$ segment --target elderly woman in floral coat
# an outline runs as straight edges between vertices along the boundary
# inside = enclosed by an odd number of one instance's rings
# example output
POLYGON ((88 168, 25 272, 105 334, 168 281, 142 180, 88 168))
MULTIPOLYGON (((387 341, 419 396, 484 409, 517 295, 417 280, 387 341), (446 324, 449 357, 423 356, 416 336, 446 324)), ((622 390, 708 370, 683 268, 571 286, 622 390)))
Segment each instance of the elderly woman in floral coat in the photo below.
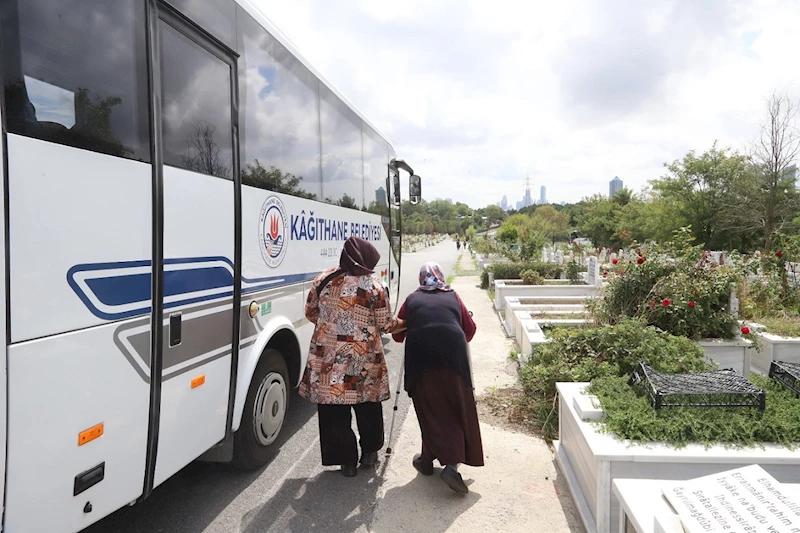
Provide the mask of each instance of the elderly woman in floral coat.
POLYGON ((372 244, 358 237, 350 237, 344 244, 339 266, 322 272, 314 281, 307 297, 305 315, 316 326, 311 340, 309 356, 299 390, 301 396, 317 404, 322 460, 323 465, 340 465, 344 475, 350 477, 357 475, 358 450, 355 435, 351 428, 351 409, 355 411, 360 440, 361 465, 374 466, 384 441, 382 402, 389 399, 388 373, 381 335, 397 328, 398 321, 392 315, 388 295, 380 280, 371 274, 381 255, 372 244))

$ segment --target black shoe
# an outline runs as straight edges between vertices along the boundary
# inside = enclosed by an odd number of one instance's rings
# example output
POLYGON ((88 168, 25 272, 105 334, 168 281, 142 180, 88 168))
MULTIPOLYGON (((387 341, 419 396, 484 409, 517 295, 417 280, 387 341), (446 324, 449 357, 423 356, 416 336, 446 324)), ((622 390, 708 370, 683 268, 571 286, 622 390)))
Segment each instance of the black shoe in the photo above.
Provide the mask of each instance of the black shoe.
POLYGON ((357 468, 355 464, 343 464, 341 467, 341 471, 345 477, 355 477, 357 474, 357 468))
POLYGON ((378 452, 369 452, 371 453, 362 454, 360 462, 362 466, 375 466, 378 462, 378 452))
POLYGON ((453 490, 460 493, 465 494, 469 492, 469 490, 458 471, 450 466, 446 466, 440 475, 440 479, 443 481, 453 490))
POLYGON ((433 475, 434 471, 433 461, 428 462, 421 459, 421 454, 415 454, 412 460, 412 464, 415 469, 421 474, 427 476, 433 475))

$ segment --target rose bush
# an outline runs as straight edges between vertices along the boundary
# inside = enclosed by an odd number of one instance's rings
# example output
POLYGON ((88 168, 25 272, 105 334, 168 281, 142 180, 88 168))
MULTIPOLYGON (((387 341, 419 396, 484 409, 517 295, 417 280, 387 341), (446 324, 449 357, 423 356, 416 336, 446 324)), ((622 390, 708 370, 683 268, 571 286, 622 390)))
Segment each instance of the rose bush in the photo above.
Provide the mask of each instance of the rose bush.
POLYGON ((737 318, 729 311, 730 292, 743 278, 745 270, 743 260, 736 254, 732 254, 722 266, 712 260, 710 253, 701 246, 695 245, 689 228, 684 228, 675 233, 674 240, 662 246, 640 247, 633 259, 619 262, 617 272, 608 278, 604 299, 594 302, 592 312, 601 323, 615 324, 628 317, 642 317, 648 324, 675 335, 697 340, 703 338, 732 338, 739 334, 737 318))

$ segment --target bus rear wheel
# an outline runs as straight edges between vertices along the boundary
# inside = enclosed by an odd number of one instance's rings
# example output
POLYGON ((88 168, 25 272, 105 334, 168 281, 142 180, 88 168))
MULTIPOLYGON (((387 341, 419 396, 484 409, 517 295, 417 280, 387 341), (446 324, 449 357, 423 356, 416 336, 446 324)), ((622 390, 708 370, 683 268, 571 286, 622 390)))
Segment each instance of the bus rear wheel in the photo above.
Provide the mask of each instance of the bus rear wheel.
POLYGON ((285 361, 280 352, 273 349, 266 349, 254 373, 247 395, 240 425, 234 436, 234 450, 233 463, 235 467, 245 470, 253 470, 266 464, 275 454, 277 450, 276 443, 284 422, 289 402, 289 375, 285 361))

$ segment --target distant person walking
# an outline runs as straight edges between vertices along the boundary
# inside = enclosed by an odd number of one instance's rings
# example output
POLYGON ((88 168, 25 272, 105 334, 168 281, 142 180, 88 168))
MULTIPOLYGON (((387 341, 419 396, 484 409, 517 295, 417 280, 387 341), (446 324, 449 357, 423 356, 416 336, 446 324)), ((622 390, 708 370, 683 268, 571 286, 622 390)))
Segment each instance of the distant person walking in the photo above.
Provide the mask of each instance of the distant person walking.
POLYGON ((377 462, 378 452, 384 443, 382 402, 389 398, 388 372, 381 337, 382 332, 391 332, 399 323, 392 315, 388 294, 379 279, 373 276, 373 270, 380 257, 378 250, 365 239, 351 237, 345 241, 338 266, 322 272, 313 282, 307 298, 304 315, 315 325, 311 340, 308 360, 299 389, 299 395, 317 404, 322 465, 340 465, 344 476, 357 476, 358 449, 355 435, 351 427, 351 409, 355 411, 360 440, 361 464, 370 467, 377 462))
POLYGON ((476 466, 484 466, 481 436, 473 390, 468 349, 468 343, 475 334, 476 326, 460 297, 446 283, 441 267, 435 261, 422 264, 419 275, 420 286, 408 296, 398 312, 398 318, 408 329, 392 334, 396 342, 405 342, 405 389, 412 398, 422 434, 422 452, 414 456, 412 464, 422 475, 431 476, 434 471, 433 461, 437 459, 444 468, 439 476, 453 491, 467 493, 468 489, 457 469, 460 463, 476 466))

